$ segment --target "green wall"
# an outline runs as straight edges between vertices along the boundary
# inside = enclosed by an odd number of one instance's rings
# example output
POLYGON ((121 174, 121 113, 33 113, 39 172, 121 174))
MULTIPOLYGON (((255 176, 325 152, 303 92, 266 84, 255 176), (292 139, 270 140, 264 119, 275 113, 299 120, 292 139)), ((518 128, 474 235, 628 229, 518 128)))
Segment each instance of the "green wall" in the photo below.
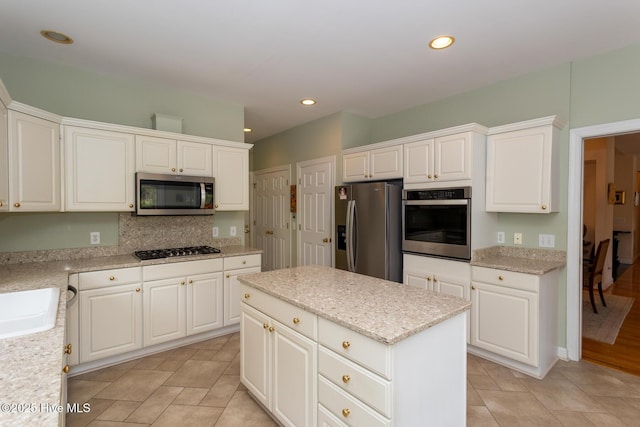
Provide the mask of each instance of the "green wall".
MULTIPOLYGON (((183 133, 240 142, 244 142, 244 107, 198 94, 181 91, 147 81, 119 78, 57 64, 0 53, 0 76, 12 99, 63 116, 152 129, 151 117, 155 112, 183 118, 183 133)), ((118 241, 118 213, 57 213, 0 213, 0 252, 86 247, 90 246, 88 236, 90 231, 101 231, 101 246, 116 245, 118 241)), ((214 224, 220 227, 220 237, 229 237, 229 226, 235 225, 239 231, 244 230, 244 212, 217 212, 214 218, 214 224)), ((239 237, 244 239, 244 234, 240 232, 239 237)))

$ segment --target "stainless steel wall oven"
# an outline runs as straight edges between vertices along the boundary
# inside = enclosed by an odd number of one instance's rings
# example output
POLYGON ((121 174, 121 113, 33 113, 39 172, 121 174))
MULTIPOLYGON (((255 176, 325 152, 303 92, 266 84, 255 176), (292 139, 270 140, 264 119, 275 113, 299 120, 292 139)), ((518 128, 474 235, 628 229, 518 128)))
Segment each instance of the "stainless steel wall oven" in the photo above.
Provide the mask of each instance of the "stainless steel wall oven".
POLYGON ((402 247, 403 251, 427 255, 468 260, 471 258, 471 187, 463 187, 459 188, 451 188, 408 190, 403 190, 403 209, 402 213, 403 231, 403 238, 402 247))

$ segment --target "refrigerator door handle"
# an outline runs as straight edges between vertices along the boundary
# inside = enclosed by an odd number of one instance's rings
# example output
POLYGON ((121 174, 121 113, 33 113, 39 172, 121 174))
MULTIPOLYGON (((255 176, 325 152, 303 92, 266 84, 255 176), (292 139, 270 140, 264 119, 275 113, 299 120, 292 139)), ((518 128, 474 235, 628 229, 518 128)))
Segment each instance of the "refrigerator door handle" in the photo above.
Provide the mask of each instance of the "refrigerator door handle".
POLYGON ((350 200, 350 208, 348 209, 349 215, 348 243, 347 247, 348 251, 348 258, 350 262, 349 267, 349 271, 354 272, 356 271, 357 243, 357 223, 356 204, 355 200, 350 200))
POLYGON ((346 243, 347 265, 348 271, 354 271, 353 248, 353 207, 355 202, 353 200, 349 200, 347 206, 346 231, 346 243))

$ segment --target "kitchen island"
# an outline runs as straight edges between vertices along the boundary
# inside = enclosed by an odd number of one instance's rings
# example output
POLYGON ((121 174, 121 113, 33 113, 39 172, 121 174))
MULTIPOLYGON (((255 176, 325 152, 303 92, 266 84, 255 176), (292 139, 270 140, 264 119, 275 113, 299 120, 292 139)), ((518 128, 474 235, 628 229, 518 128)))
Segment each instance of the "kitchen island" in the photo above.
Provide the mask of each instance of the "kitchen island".
POLYGON ((466 316, 471 303, 462 299, 327 267, 307 266, 242 276, 241 359, 241 380, 256 400, 283 425, 382 426, 442 425, 464 426, 466 421, 466 316))

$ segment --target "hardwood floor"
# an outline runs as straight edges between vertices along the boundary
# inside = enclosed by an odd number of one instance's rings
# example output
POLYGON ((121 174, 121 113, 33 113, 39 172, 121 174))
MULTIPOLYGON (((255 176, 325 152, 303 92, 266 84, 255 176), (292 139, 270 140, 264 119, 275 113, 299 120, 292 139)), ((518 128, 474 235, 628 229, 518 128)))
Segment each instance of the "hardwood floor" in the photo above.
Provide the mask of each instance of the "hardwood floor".
POLYGON ((614 345, 604 343, 584 338, 582 340, 582 355, 584 360, 606 366, 640 376, 640 262, 636 262, 630 267, 618 278, 613 286, 609 288, 605 294, 605 301, 607 294, 612 294, 631 297, 635 299, 632 309, 625 319, 614 345))

